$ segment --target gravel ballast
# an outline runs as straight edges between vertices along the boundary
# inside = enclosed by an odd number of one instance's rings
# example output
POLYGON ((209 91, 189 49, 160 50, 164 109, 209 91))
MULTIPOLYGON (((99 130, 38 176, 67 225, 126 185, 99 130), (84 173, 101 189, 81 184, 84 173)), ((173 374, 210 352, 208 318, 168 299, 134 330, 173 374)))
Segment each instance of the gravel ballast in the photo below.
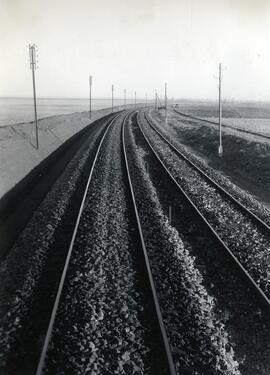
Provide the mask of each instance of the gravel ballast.
MULTIPOLYGON (((182 120, 179 124, 179 116, 173 113, 169 115, 168 125, 165 130, 164 126, 164 122, 159 112, 151 110, 148 114, 153 122, 164 135, 169 137, 170 142, 194 163, 219 184, 244 205, 250 209, 254 213, 267 223, 270 224, 270 211, 266 209, 264 205, 262 204, 245 190, 241 189, 237 184, 233 183, 232 180, 210 166, 208 164, 205 160, 194 154, 193 150, 190 150, 181 143, 181 136, 179 140, 179 126, 181 130, 180 124, 184 124, 185 130, 186 128, 190 137, 193 132, 199 132, 199 129, 191 127, 190 122, 192 123, 192 120, 182 120)), ((256 149, 256 154, 246 155, 245 158, 251 158, 251 160, 247 160, 248 164, 244 166, 239 166, 241 172, 239 178, 241 177, 241 173, 244 172, 242 179, 246 179, 241 183, 245 184, 249 178, 248 177, 249 173, 254 173, 254 176, 258 175, 259 183, 261 183, 268 180, 261 177, 265 175, 265 170, 263 169, 261 175, 257 166, 256 172, 254 164, 252 168, 249 164, 253 164, 258 157, 260 148, 265 146, 261 145, 258 145, 248 142, 246 148, 256 149), (250 168, 250 170, 245 172, 246 168, 250 168)), ((241 144, 243 140, 236 138, 232 139, 228 139, 232 148, 232 158, 236 150, 234 149, 240 150, 245 146, 241 144), (232 143, 235 144, 233 149, 232 143)), ((219 164, 217 163, 217 167, 221 163, 219 159, 219 164)), ((202 136, 207 137, 204 133, 202 136)), ((212 148, 212 144, 208 146, 212 148)), ((241 156, 237 155, 238 159, 241 156)), ((229 169, 231 162, 228 166, 229 169)), ((262 162, 260 159, 260 165, 262 162)))
POLYGON ((48 260, 56 255, 50 252, 54 242, 54 236, 69 205, 71 198, 76 190, 78 182, 80 181, 85 167, 90 160, 92 149, 99 136, 105 127, 101 126, 99 130, 86 139, 83 145, 68 164, 64 171, 54 184, 49 192, 34 214, 31 219, 6 258, 1 264, 0 269, 0 323, 0 344, 1 348, 0 359, 0 369, 6 371, 19 368, 21 373, 28 370, 24 366, 28 356, 33 354, 27 352, 27 348, 24 348, 24 337, 20 337, 23 327, 22 328, 23 321, 27 321, 34 300, 37 287, 41 279, 48 260), (14 344, 17 343, 20 353, 14 351, 14 344), (17 356, 20 356, 20 363, 17 363, 17 356))
POLYGON ((185 248, 177 231, 170 224, 167 216, 163 211, 154 186, 152 184, 146 169, 144 157, 145 152, 136 145, 133 133, 129 126, 128 137, 128 144, 129 164, 131 171, 131 175, 135 190, 135 194, 144 236, 154 278, 158 292, 162 311, 173 355, 179 374, 183 368, 188 369, 193 374, 240 374, 237 361, 235 361, 233 349, 228 335, 223 324, 215 316, 214 311, 215 301, 207 292, 202 283, 202 276, 194 264, 194 259, 185 248))
MULTIPOLYGON (((151 324, 145 318, 143 303, 143 290, 140 284, 140 276, 137 272, 134 259, 137 255, 129 232, 136 229, 130 227, 121 153, 121 117, 108 132, 100 151, 90 185, 75 242, 72 257, 58 311, 47 358, 46 369, 48 374, 52 373, 63 374, 69 373, 97 375, 102 374, 143 374, 154 373, 149 358, 151 356, 148 337, 151 332, 151 324)), ((162 373, 162 367, 156 367, 156 373, 162 373)), ((157 336, 153 335, 152 340, 156 340, 157 336)), ((157 365, 160 361, 156 358, 157 365)))
POLYGON ((194 263, 202 275, 202 282, 208 293, 215 298, 215 307, 214 311, 219 320, 225 325, 226 331, 230 334, 234 349, 235 357, 239 363, 240 372, 246 375, 265 375, 269 373, 270 367, 270 350, 268 334, 269 330, 268 316, 261 301, 240 274, 238 268, 233 267, 232 262, 222 250, 213 237, 206 229, 204 224, 191 208, 188 202, 181 193, 176 185, 159 162, 145 140, 138 126, 133 123, 133 129, 137 146, 142 147, 145 152, 144 160, 147 172, 156 190, 163 212, 169 214, 171 224, 178 232, 185 247, 194 258, 194 263))
POLYGON ((141 124, 146 135, 150 139, 151 143, 158 154, 169 170, 187 194, 193 201, 229 248, 241 262, 265 293, 270 297, 270 282, 269 278, 270 272, 269 252, 270 246, 270 238, 264 233, 262 233, 254 222, 243 214, 230 202, 225 198, 212 186, 195 170, 185 161, 176 154, 149 125, 141 115, 141 124))

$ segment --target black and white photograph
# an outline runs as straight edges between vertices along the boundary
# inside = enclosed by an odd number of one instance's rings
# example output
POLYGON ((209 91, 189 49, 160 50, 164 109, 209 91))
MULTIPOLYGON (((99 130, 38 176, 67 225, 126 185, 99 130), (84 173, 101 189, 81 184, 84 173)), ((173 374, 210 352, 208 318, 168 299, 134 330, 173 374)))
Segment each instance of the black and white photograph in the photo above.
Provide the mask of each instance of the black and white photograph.
POLYGON ((0 0, 0 375, 270 375, 270 0, 0 0))

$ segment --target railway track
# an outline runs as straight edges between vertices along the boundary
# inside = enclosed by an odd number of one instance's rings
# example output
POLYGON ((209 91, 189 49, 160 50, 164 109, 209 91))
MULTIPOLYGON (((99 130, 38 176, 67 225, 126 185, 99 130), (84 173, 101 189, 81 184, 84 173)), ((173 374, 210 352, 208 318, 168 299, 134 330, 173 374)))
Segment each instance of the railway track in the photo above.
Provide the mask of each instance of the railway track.
POLYGON ((176 153, 188 163, 208 181, 212 185, 222 194, 223 194, 234 204, 245 214, 251 217, 251 219, 255 221, 261 228, 267 232, 270 232, 270 226, 247 207, 233 196, 232 194, 223 187, 209 176, 200 168, 189 159, 167 138, 156 128, 150 120, 148 116, 145 114, 147 122, 164 140, 169 146, 173 148, 176 153))
POLYGON ((59 275, 61 271, 71 237, 71 233, 78 210, 78 205, 82 198, 83 192, 88 176, 97 144, 110 120, 110 116, 98 122, 91 133, 84 140, 72 159, 68 162, 63 172, 51 187, 47 195, 35 212, 6 258, 1 264, 0 269, 0 345, 2 349, 0 359, 0 373, 16 373, 25 374, 33 373, 39 353, 43 333, 46 326, 53 302, 53 298, 59 282, 59 275))
MULTIPOLYGON (((269 275, 267 272, 267 260, 266 255, 269 244, 269 226, 265 223, 256 215, 239 202, 228 192, 209 177, 197 166, 191 161, 181 152, 172 143, 149 119, 145 113, 145 119, 152 132, 158 137, 161 143, 158 152, 154 151, 161 160, 164 166, 170 174, 179 188, 189 201, 192 208, 200 216, 208 230, 210 230, 214 236, 221 245, 224 250, 231 258, 233 262, 246 279, 253 289, 260 297, 268 310, 270 309, 269 290, 269 275), (220 202, 225 199, 233 206, 233 210, 237 210, 237 215, 240 212, 241 217, 237 216, 237 218, 241 223, 242 216, 251 221, 251 230, 255 225, 256 233, 266 239, 261 245, 262 251, 265 255, 264 261, 266 274, 264 282, 259 283, 256 279, 257 274, 255 269, 249 266, 245 260, 244 256, 240 257, 236 246, 234 249, 226 240, 226 236, 222 236, 222 228, 212 216, 212 207, 208 210, 204 210, 199 201, 203 195, 196 200, 190 190, 183 184, 183 180, 177 174, 177 164, 172 168, 171 164, 168 160, 168 156, 175 157, 175 163, 182 161, 185 163, 185 171, 187 174, 191 170, 196 172, 194 181, 198 178, 202 178, 207 185, 203 185, 200 194, 203 193, 203 188, 207 191, 205 197, 212 194, 213 204, 215 205, 216 196, 214 194, 218 193, 222 199, 220 202), (163 154, 162 147, 165 146, 169 151, 166 157, 163 154)), ((252 242, 245 245, 244 242, 245 238, 243 238, 243 242, 239 244, 239 248, 245 246, 245 255, 252 249, 252 242)), ((240 236, 241 228, 238 221, 234 219, 235 231, 235 237, 240 236)), ((151 139, 151 147, 156 150, 155 141, 151 139)), ((148 133, 148 143, 150 138, 148 133)), ((244 225, 246 219, 242 222, 244 225)), ((226 213, 226 209, 222 214, 226 213)), ((227 226, 225 221, 224 226, 227 226)))
MULTIPOLYGON (((260 132, 255 132, 247 130, 240 128, 234 127, 230 125, 223 123, 222 122, 222 126, 230 129, 235 130, 241 133, 254 135, 261 138, 265 139, 270 140, 270 136, 260 132)), ((220 125, 216 122, 200 118, 199 118, 195 116, 189 115, 174 109, 174 112, 181 116, 185 117, 186 118, 190 118, 194 120, 199 121, 213 125, 218 126, 220 125)))
MULTIPOLYGON (((3 197, 0 200, 0 263, 4 259, 15 242, 21 232, 27 224, 33 214, 49 191, 52 185, 62 173, 68 163, 76 153, 78 149, 82 146, 87 137, 93 138, 97 130, 102 128, 105 119, 100 119, 87 126, 64 143, 48 157, 37 166, 21 181, 3 197)), ((105 117, 109 119, 109 115, 105 117)))
POLYGON ((224 245, 212 232, 193 206, 190 200, 167 168, 144 132, 142 125, 138 123, 134 126, 139 128, 136 132, 136 145, 144 149, 142 158, 147 165, 146 170, 154 184, 160 199, 163 203, 163 210, 170 218, 172 224, 178 231, 186 247, 190 249, 195 257, 196 264, 203 274, 204 284, 217 301, 218 305, 216 310, 228 327, 230 333, 236 345, 235 349, 240 359, 246 357, 245 365, 241 364, 241 371, 246 374, 268 374, 270 366, 268 349, 269 343, 266 333, 269 325, 268 312, 265 312, 265 306, 268 310, 268 305, 263 296, 257 290, 243 272, 230 256, 229 258, 226 252, 222 251, 224 245), (264 312, 260 318, 260 308, 264 312), (169 211, 169 207, 174 208, 169 211))
POLYGON ((221 367, 225 374, 231 366, 231 374, 238 374, 236 365, 231 351, 227 333, 219 320, 214 315, 214 302, 202 284, 202 277, 194 262, 193 258, 177 232, 171 224, 169 205, 175 188, 161 166, 156 166, 156 177, 152 173, 154 158, 143 140, 134 115, 132 123, 127 129, 128 134, 126 138, 131 174, 145 241, 160 301, 162 311, 165 317, 166 327, 172 350, 173 357, 179 374, 222 374, 221 367), (228 341, 228 346, 224 347, 222 340, 228 341))
MULTIPOLYGON (((201 276, 187 250, 182 245, 177 233, 171 228, 172 215, 171 206, 158 207, 155 202, 155 192, 144 178, 149 168, 139 163, 141 149, 135 147, 131 129, 137 120, 134 112, 117 114, 106 126, 98 143, 79 195, 69 217, 63 218, 63 229, 54 245, 54 251, 58 251, 61 258, 65 257, 60 283, 56 292, 52 310, 45 309, 50 316, 48 325, 44 326, 47 316, 42 317, 43 327, 39 333, 42 349, 39 354, 35 375, 46 373, 83 373, 92 370, 96 374, 113 372, 159 374, 223 374, 221 367, 232 366, 231 374, 238 375, 237 365, 225 342, 230 339, 220 321, 214 317, 214 301, 207 293, 201 282, 201 276), (163 212, 169 208, 169 221, 163 212)), ((269 301, 264 293, 203 216, 182 189, 181 193, 185 201, 181 207, 193 207, 192 215, 185 213, 190 224, 186 231, 186 238, 192 233, 196 241, 209 241, 209 247, 229 250, 230 262, 236 265, 237 271, 233 278, 236 286, 239 268, 248 284, 247 290, 255 290, 259 303, 269 308, 269 301), (205 226, 211 235, 205 233, 205 226)), ((157 194, 170 201, 178 202, 179 183, 160 157, 138 122, 137 126, 144 140, 162 167, 162 176, 170 182, 170 192, 165 195, 166 183, 156 176, 157 194)), ((261 313, 257 308, 257 301, 250 297, 249 303, 256 305, 248 324, 260 331, 263 323, 256 325, 254 316, 261 313)), ((242 299, 238 309, 245 315, 246 302, 242 287, 238 287, 242 290, 236 293, 242 299)), ((40 296, 33 304, 45 304, 40 292, 40 296)), ((34 309, 21 323, 30 318, 35 319, 34 309)), ((216 267, 216 273, 219 266, 208 263, 205 267, 216 267)), ((231 288, 223 303, 232 295, 231 288)), ((200 251, 204 248, 197 243, 195 247, 200 251)), ((52 274, 46 272, 48 283, 52 274)), ((178 231, 186 224, 182 221, 178 231)), ((42 289, 46 292, 46 279, 42 289)), ((226 278, 222 269, 223 278, 221 284, 226 278)), ((236 296, 232 305, 236 305, 236 296)), ((25 356, 32 354, 26 351, 25 356)))
MULTIPOLYGON (((83 266, 75 271, 81 274, 72 280, 72 270, 76 262, 80 263, 80 252, 84 251, 84 246, 93 246, 93 254, 96 250, 94 244, 88 244, 85 239, 86 233, 84 228, 88 222, 89 227, 88 230, 95 232, 97 228, 91 227, 91 220, 89 224, 88 221, 89 215, 93 216, 98 215, 96 220, 92 222, 96 226, 100 225, 101 215, 106 216, 106 210, 103 206, 104 213, 95 211, 102 209, 102 207, 95 207, 92 198, 97 187, 96 182, 97 177, 101 172, 101 168, 103 161, 111 163, 106 175, 102 178, 111 189, 122 184, 122 173, 124 176, 126 192, 129 200, 128 211, 131 218, 127 219, 129 223, 129 229, 125 228, 124 221, 121 225, 121 213, 115 212, 117 222, 111 218, 112 224, 107 221, 106 227, 100 227, 99 230, 103 231, 103 236, 97 233, 96 240, 100 242, 106 239, 105 231, 113 231, 130 252, 134 246, 137 254, 135 263, 139 269, 140 277, 143 281, 140 285, 146 295, 142 297, 141 304, 143 301, 147 317, 144 324, 148 330, 148 334, 147 344, 151 346, 148 350, 153 352, 147 360, 147 373, 160 374, 176 374, 165 329, 153 280, 145 246, 131 183, 127 161, 125 145, 120 146, 120 142, 116 142, 121 130, 122 142, 124 142, 124 125, 127 120, 128 114, 124 116, 120 114, 108 127, 101 140, 91 169, 84 195, 80 208, 62 275, 51 316, 45 337, 44 343, 36 373, 37 375, 47 371, 70 371, 71 367, 65 367, 67 362, 71 363, 69 356, 72 353, 64 353, 63 346, 68 346, 67 342, 61 341, 66 332, 62 331, 63 325, 67 331, 72 330, 65 321, 62 325, 61 320, 69 320, 65 314, 71 314, 73 321, 69 322, 76 326, 77 322, 76 317, 78 315, 80 321, 84 321, 84 317, 89 313, 85 309, 90 308, 81 302, 77 304, 84 306, 77 306, 78 310, 75 315, 71 304, 67 307, 63 305, 70 303, 72 297, 67 290, 74 282, 81 283, 80 277, 84 280, 83 272, 86 272, 83 266), (127 232, 131 230, 132 234, 128 233, 134 241, 133 245, 125 243, 127 232), (119 173, 112 182, 110 173, 119 173), (121 150, 122 154, 121 158, 117 161, 117 154, 121 150), (121 228, 124 233, 119 233, 121 228), (123 165, 126 169, 124 173, 123 169, 123 165), (58 315, 61 317, 57 319, 58 315)), ((118 308, 113 306, 107 312, 106 304, 117 302, 119 296, 115 295, 115 299, 111 300, 103 289, 101 284, 99 298, 104 301, 104 312, 100 312, 97 321, 102 320, 104 325, 109 324, 109 326, 99 329, 104 332, 104 342, 107 340, 110 333, 114 336, 114 329, 120 332, 122 323, 128 324, 124 320, 117 322, 117 327, 113 326, 114 310, 118 308), (108 322, 104 316, 107 316, 108 322), (108 318, 108 314, 112 316, 108 318)), ((111 358, 110 369, 114 366, 120 366, 119 371, 123 371, 123 366, 127 366, 131 360, 130 357, 136 360, 136 356, 140 356, 141 353, 131 354, 124 351, 120 356, 117 350, 121 350, 122 340, 120 336, 118 343, 119 348, 116 350, 112 342, 107 349, 107 355, 111 358), (117 359, 113 359, 113 355, 119 356, 117 363, 112 363, 117 359)), ((104 202, 100 201, 101 203, 110 205, 112 211, 114 205, 120 204, 118 194, 115 190, 113 196, 113 201, 105 200, 110 198, 112 191, 106 195, 101 184, 100 191, 103 196, 104 202)), ((98 362, 104 354, 101 348, 98 348, 99 352, 99 359, 95 361, 90 362, 90 366, 98 373, 102 373, 106 372, 106 364, 98 362)), ((88 344, 92 350, 92 357, 95 352, 94 346, 98 346, 96 342, 103 339, 98 336, 94 342, 95 330, 93 328, 92 337, 92 341, 88 344)), ((80 364, 80 370, 84 373, 82 360, 84 355, 91 355, 91 349, 89 353, 79 353, 77 360, 80 364)), ((140 342, 140 336, 136 337, 137 331, 132 331, 129 345, 135 340, 134 345, 136 349, 136 341, 140 342)), ((85 284, 82 288, 79 284, 75 289, 70 288, 74 292, 82 292, 81 300, 84 301, 83 289, 89 284, 85 284)), ((119 275, 125 280, 118 280, 120 285, 125 288, 123 284, 130 285, 124 271, 124 273, 119 275)), ((113 264, 115 260, 113 254, 110 259, 111 267, 113 267, 109 273, 113 275, 118 266, 113 264)), ((110 242, 104 250, 109 251, 116 239, 111 232, 110 237, 110 242)), ((124 298, 118 301, 118 304, 124 303, 127 298, 125 293, 121 294, 121 288, 117 286, 119 295, 124 298)), ((132 315, 132 308, 142 308, 142 306, 127 306, 125 311, 132 315)), ((93 305, 90 310, 90 322, 94 318, 93 311, 96 302, 90 301, 93 305)), ((127 272, 129 273, 129 277, 134 278, 130 274, 133 272, 126 263, 127 272)), ((117 244, 116 249, 120 252, 126 249, 117 244)), ((124 261, 123 255, 115 254, 118 260, 124 261)), ((82 345, 81 343, 84 339, 82 330, 79 330, 82 336, 78 345, 82 345)), ((127 292, 135 299, 136 295, 133 294, 132 289, 127 292)), ((133 324, 139 324, 135 315, 133 324)), ((119 320, 116 316, 121 315, 121 308, 114 319, 119 320)), ((103 269, 105 280, 109 277, 103 269)), ((89 270, 86 266, 88 274, 92 270, 89 264, 89 270)), ((91 284, 92 288, 96 290, 96 285, 91 284)), ((76 370, 73 366, 73 371, 79 371, 79 366, 76 370)), ((95 243, 95 236, 90 240, 95 243)), ((110 283, 114 284, 114 278, 112 278, 110 283)), ((123 193, 122 188, 120 188, 120 195, 123 193)), ((140 352, 144 352, 143 345, 140 352)), ((102 243, 97 246, 102 248, 102 243)), ((128 212, 122 212, 124 216, 128 212)), ((104 251, 102 256, 106 258, 104 251)), ((142 354, 142 358, 148 355, 142 354)), ((121 207, 125 205, 122 201, 121 207)), ((130 367, 128 372, 132 373, 130 367)), ((89 362, 87 369, 90 369, 89 362)), ((136 366, 140 366, 138 361, 136 366)), ((143 373, 142 368, 139 373, 143 373)), ((98 258, 98 252, 95 257, 98 258)), ((128 328, 125 329, 129 332, 128 328)))

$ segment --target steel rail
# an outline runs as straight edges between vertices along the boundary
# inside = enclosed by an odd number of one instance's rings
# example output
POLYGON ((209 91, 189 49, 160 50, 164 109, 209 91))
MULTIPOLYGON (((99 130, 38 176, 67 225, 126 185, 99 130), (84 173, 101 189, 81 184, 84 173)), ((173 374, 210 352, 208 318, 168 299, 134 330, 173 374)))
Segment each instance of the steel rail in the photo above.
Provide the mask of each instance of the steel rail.
POLYGON ((127 176, 128 177, 129 187, 132 199, 134 211, 136 217, 136 221, 140 239, 141 245, 143 251, 144 259, 146 267, 152 295, 157 316, 160 330, 162 338, 167 359, 168 366, 170 375, 176 375, 176 372, 172 356, 167 334, 166 329, 164 324, 157 294, 153 277, 145 243, 144 241, 143 232, 141 225, 137 207, 136 200, 132 183, 129 167, 128 159, 126 150, 125 139, 125 128, 129 114, 125 118, 122 125, 122 141, 124 157, 127 176))
POLYGON ((177 187, 186 200, 192 208, 195 213, 199 216, 203 223, 208 229, 214 238, 225 252, 230 258, 236 266, 260 299, 269 312, 270 310, 270 300, 263 291, 254 280, 252 277, 233 253, 223 241, 215 230, 197 207, 183 189, 173 176, 160 158, 147 137, 144 132, 141 126, 137 114, 137 120, 138 126, 146 142, 158 161, 162 166, 166 172, 169 177, 177 187))
MULTIPOLYGON (((222 123, 222 126, 225 127, 247 134, 255 135, 256 136, 267 139, 268 141, 270 138, 270 136, 269 136, 266 134, 260 132, 256 132, 247 130, 240 128, 234 127, 228 124, 224 123, 222 123)), ((191 115, 186 114, 175 109, 174 108, 174 112, 184 117, 191 118, 191 119, 207 123, 218 126, 219 124, 216 122, 209 120, 208 120, 191 115)))
POLYGON ((97 150, 95 155, 86 186, 82 201, 80 207, 73 233, 68 252, 66 258, 64 266, 59 284, 52 311, 45 337, 41 353, 38 364, 37 369, 35 373, 37 375, 42 375, 43 369, 45 364, 46 356, 53 328, 55 321, 58 308, 63 289, 68 268, 75 240, 81 217, 84 208, 85 202, 89 187, 92 177, 95 165, 100 152, 101 147, 108 132, 113 123, 120 117, 121 113, 115 116, 110 120, 104 133, 101 139, 97 150))
POLYGON ((213 185, 217 190, 223 194, 232 202, 239 207, 243 213, 251 217, 256 223, 256 224, 268 232, 266 233, 270 235, 270 226, 266 223, 254 213, 250 210, 243 204, 234 197, 226 190, 209 176, 195 164, 190 160, 170 142, 153 124, 149 118, 145 113, 145 117, 148 123, 155 132, 174 150, 178 156, 182 158, 198 172, 205 178, 207 182, 213 185))

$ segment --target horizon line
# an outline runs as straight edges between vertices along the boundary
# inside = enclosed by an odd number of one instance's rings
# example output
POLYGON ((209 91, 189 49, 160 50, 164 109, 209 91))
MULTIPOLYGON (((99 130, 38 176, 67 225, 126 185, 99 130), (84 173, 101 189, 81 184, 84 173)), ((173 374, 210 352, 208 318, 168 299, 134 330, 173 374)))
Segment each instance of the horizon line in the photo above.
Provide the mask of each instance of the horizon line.
MULTIPOLYGON (((266 100, 244 99, 228 98, 224 98, 221 102, 240 103, 270 103, 270 100, 266 100)), ((172 101, 176 102, 177 101, 206 102, 218 102, 218 99, 208 98, 176 98, 170 97, 172 98, 168 98, 168 101, 172 101)), ((42 99, 46 99, 51 100, 55 99, 72 100, 88 100, 89 102, 89 97, 78 97, 56 96, 39 96, 36 100, 42 99)), ((33 99, 33 96, 0 96, 0 99, 33 99)), ((106 100, 110 101, 112 97, 92 97, 92 101, 97 100, 106 100)), ((114 97, 114 100, 124 100, 124 97, 114 97)), ((137 97, 137 100, 145 101, 145 97, 137 97)), ((134 101, 134 97, 128 98, 127 96, 126 101, 134 101)), ((150 102, 155 100, 155 98, 148 97, 150 98, 146 99, 150 102)), ((160 98, 163 99, 165 98, 160 98)))

